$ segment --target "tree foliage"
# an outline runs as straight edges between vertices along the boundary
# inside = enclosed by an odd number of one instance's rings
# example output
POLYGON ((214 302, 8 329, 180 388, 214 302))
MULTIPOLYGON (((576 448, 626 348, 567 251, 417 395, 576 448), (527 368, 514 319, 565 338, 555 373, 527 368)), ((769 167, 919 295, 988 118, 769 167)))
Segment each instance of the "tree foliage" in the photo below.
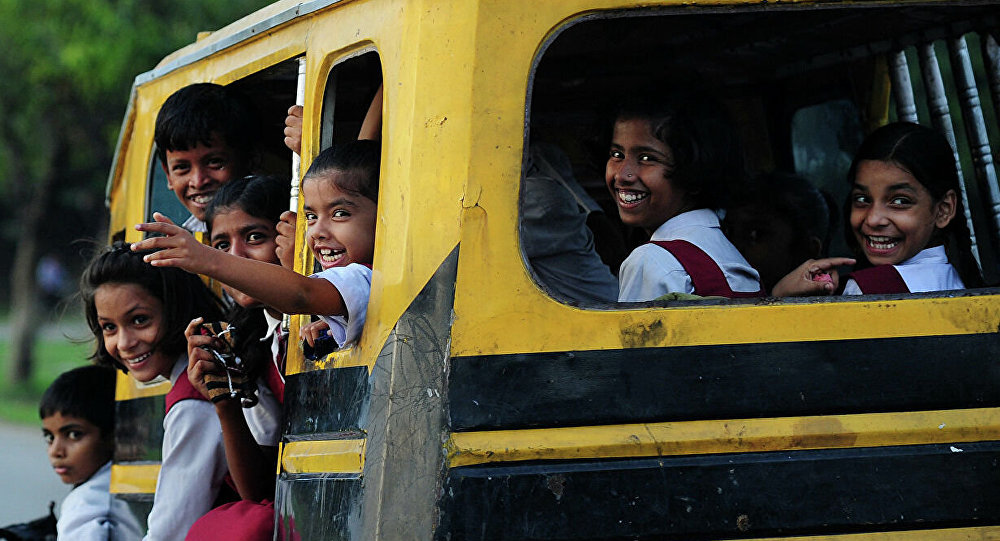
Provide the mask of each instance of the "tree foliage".
POLYGON ((11 280, 12 317, 32 329, 31 306, 34 301, 34 266, 43 253, 56 253, 75 269, 83 262, 70 243, 81 237, 97 238, 107 220, 103 204, 104 188, 117 135, 134 76, 152 68, 161 57, 194 40, 198 31, 216 29, 267 4, 261 0, 232 0, 225 2, 173 0, 0 0, 0 114, 0 267, 11 280))

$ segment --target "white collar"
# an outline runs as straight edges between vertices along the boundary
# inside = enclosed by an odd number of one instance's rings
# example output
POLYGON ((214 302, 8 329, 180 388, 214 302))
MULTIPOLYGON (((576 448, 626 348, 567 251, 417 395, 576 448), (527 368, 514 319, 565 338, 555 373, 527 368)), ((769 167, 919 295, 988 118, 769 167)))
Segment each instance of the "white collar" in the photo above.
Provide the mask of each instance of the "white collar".
POLYGON ((267 327, 267 333, 259 340, 264 341, 270 340, 274 337, 275 329, 280 327, 282 320, 274 317, 265 309, 262 309, 263 314, 266 321, 267 327))
POLYGON ((939 245, 931 248, 927 248, 919 252, 909 259, 899 264, 901 266, 921 264, 947 264, 948 262, 947 256, 943 245, 939 245))
POLYGON ((681 213, 671 218, 656 228, 651 237, 654 240, 667 240, 673 238, 674 233, 686 227, 695 226, 719 228, 720 224, 719 218, 714 210, 703 208, 681 213))
POLYGON ((182 227, 193 233, 198 232, 207 233, 207 224, 203 221, 197 218, 192 214, 188 219, 183 222, 182 227))

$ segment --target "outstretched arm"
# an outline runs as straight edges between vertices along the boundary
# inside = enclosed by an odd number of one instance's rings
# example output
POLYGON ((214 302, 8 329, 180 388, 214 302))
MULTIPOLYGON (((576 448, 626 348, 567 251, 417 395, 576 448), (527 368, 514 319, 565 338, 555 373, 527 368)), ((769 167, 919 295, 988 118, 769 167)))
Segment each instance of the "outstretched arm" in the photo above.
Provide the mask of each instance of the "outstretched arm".
POLYGON ((806 261, 779 281, 772 290, 772 296, 780 297, 789 296, 808 296, 829 295, 835 292, 839 283, 839 277, 835 267, 843 265, 853 265, 856 261, 850 258, 837 257, 814 260, 812 259, 806 261))
POLYGON ((244 293, 281 312, 291 314, 346 315, 346 308, 340 292, 329 281, 309 278, 277 265, 240 257, 214 249, 197 241, 189 232, 174 224, 162 214, 154 213, 155 222, 135 225, 137 230, 162 234, 164 236, 148 238, 133 245, 132 250, 160 250, 145 256, 144 260, 154 266, 178 267, 192 273, 203 274, 220 281, 244 293))

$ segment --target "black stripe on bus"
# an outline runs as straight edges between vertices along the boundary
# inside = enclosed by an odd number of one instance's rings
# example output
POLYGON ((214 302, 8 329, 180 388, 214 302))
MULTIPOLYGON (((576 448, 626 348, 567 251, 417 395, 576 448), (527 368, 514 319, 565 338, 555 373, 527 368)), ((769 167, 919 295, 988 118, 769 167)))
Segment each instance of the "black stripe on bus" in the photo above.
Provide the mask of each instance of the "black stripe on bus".
POLYGON ((711 539, 848 533, 1000 524, 1000 441, 969 444, 869 448, 574 462, 538 462, 522 464, 460 467, 449 471, 439 504, 442 519, 437 539, 591 539, 652 537, 658 539, 711 539))
POLYGON ((285 403, 295 405, 284 409, 283 434, 294 435, 359 431, 366 419, 369 401, 370 383, 368 368, 363 366, 310 371, 287 376, 284 398, 285 403))
POLYGON ((116 401, 115 410, 115 444, 114 463, 132 462, 160 461, 162 456, 163 420, 165 413, 165 399, 163 395, 116 401))
POLYGON ((452 360, 449 382, 450 424, 455 431, 633 423, 639 422, 839 414, 871 412, 993 407, 1000 405, 1000 365, 991 361, 1000 357, 1000 341, 994 333, 951 336, 680 347, 458 357, 452 360))

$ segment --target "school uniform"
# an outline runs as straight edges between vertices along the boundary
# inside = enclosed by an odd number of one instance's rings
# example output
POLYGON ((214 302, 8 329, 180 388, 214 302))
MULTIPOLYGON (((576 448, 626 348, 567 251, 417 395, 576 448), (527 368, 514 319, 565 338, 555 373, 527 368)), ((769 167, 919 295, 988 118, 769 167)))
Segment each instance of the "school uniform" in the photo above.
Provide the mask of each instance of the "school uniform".
POLYGON ((207 233, 207 225, 204 221, 199 219, 193 215, 191 215, 181 224, 183 228, 193 233, 207 233))
POLYGON ((221 428, 214 406, 197 391, 187 378, 187 358, 182 355, 171 372, 172 389, 167 396, 167 411, 163 421, 164 433, 162 448, 162 460, 152 507, 148 520, 148 530, 144 541, 182 541, 191 525, 214 506, 222 488, 228 470, 221 428))
POLYGON ((944 246, 936 246, 923 250, 911 258, 897 265, 882 265, 861 270, 849 275, 842 295, 909 293, 941 291, 964 289, 965 286, 954 266, 949 263, 944 246))
POLYGON ((80 541, 136 541, 142 538, 142 530, 126 503, 113 497, 109 492, 111 463, 109 460, 87 480, 74 488, 62 502, 59 519, 56 526, 58 539, 80 541))
POLYGON ((723 295, 714 291, 707 294, 727 296, 761 296, 761 288, 758 274, 725 236, 721 230, 718 216, 711 209, 698 209, 677 215, 664 223, 653 232, 650 242, 635 249, 621 265, 619 276, 620 285, 619 302, 649 301, 670 293, 681 293, 707 295, 696 290, 694 281, 678 256, 656 242, 672 244, 666 241, 683 241, 678 243, 689 250, 691 245, 706 256, 710 267, 713 262, 723 278, 722 286, 729 289, 735 295, 723 295))
POLYGON ((364 264, 352 263, 344 267, 333 267, 312 275, 311 278, 323 279, 328 281, 337 288, 343 300, 347 312, 347 316, 331 315, 319 315, 330 327, 329 333, 341 348, 356 342, 360 335, 364 325, 371 286, 371 268, 364 264))
MULTIPOLYGON (((287 338, 281 331, 281 319, 272 317, 267 311, 262 311, 269 331, 261 340, 270 343, 271 361, 263 367, 263 373, 258 380, 257 389, 258 403, 251 408, 244 408, 243 413, 249 428, 257 444, 266 447, 277 447, 281 436, 281 421, 284 385, 284 367, 287 338)), ((274 527, 274 506, 272 500, 253 501, 241 500, 224 504, 211 510, 196 521, 187 533, 186 541, 204 541, 218 539, 223 536, 244 541, 270 541, 274 527)))
POLYGON ((262 311, 270 331, 260 340, 270 342, 271 362, 265 366, 258 381, 258 402, 254 407, 243 409, 247 424, 259 446, 277 447, 281 434, 281 421, 284 385, 285 344, 288 338, 281 334, 281 320, 273 317, 265 311, 262 311))

